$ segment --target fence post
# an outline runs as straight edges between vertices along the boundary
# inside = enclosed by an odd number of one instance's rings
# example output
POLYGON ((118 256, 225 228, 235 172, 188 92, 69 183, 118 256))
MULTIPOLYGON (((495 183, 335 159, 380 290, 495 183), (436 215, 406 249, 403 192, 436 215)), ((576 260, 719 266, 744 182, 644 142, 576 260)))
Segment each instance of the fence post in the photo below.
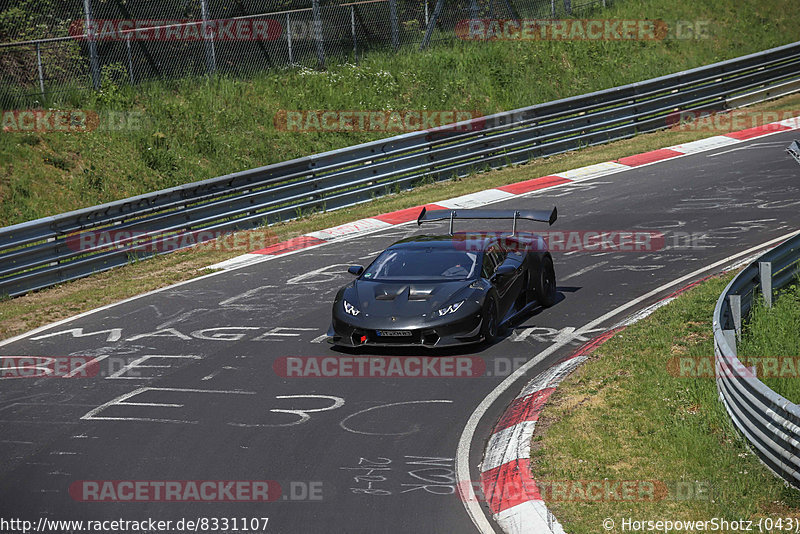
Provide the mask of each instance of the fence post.
POLYGON ((759 262, 759 274, 761 291, 767 308, 772 308, 772 275, 771 262, 759 262))
POLYGON ((286 30, 287 36, 288 56, 289 64, 292 65, 294 64, 292 44, 292 33, 291 31, 290 16, 288 12, 286 15, 286 30))
POLYGON ((38 75, 40 91, 44 99, 45 93, 43 74, 43 67, 41 55, 40 44, 39 42, 36 42, 36 51, 38 71, 38 75))
POLYGON ((555 18, 556 15, 556 11, 555 0, 551 0, 551 18, 555 18))
POLYGON ((354 61, 358 62, 357 55, 357 37, 355 19, 355 15, 354 6, 350 4, 351 33, 353 42, 354 61))
POLYGON ((475 20, 478 19, 479 13, 479 8, 476 0, 470 0, 470 16, 471 20, 475 20))
POLYGON ((132 61, 131 38, 131 33, 128 33, 126 38, 127 54, 128 61, 129 75, 131 85, 135 84, 133 69, 132 61))
POLYGON ((427 28, 427 26, 429 22, 429 9, 428 0, 424 0, 424 15, 425 25, 427 28))
POLYGON ((94 90, 99 90, 101 86, 101 80, 95 35, 93 18, 91 8, 90 0, 84 0, 84 8, 89 51, 90 61, 90 68, 94 90))
POLYGON ((319 69, 325 69, 325 62, 323 38, 322 25, 319 0, 312 0, 312 11, 314 32, 316 44, 316 47, 319 64, 319 69))
POLYGON ((214 43, 213 40, 214 36, 213 27, 209 32, 208 19, 208 15, 207 0, 200 0, 202 24, 203 36, 205 43, 207 69, 207 73, 212 75, 216 70, 216 63, 214 43))
POLYGON ((425 34, 422 42, 420 46, 420 50, 424 50, 428 45, 436 24, 439 16, 440 16, 444 1, 445 0, 437 0, 435 5, 433 14, 427 26, 425 34))
MULTIPOLYGON (((513 5, 510 0, 504 0, 504 3, 508 12, 513 20, 520 20, 520 16, 516 9, 513 5)), ((493 9, 492 4, 490 4, 490 9, 493 9)), ((493 13, 489 18, 494 18, 493 13)))
POLYGON ((391 33, 392 45, 395 50, 397 50, 399 46, 399 26, 397 12, 397 7, 396 0, 389 0, 391 33))

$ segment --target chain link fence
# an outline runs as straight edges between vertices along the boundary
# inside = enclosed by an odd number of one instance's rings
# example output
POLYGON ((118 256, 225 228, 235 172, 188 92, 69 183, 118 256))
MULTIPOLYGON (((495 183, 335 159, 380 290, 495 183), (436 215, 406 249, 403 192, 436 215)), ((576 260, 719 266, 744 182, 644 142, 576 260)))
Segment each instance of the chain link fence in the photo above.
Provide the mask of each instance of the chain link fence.
POLYGON ((235 76, 292 65, 320 68, 332 63, 355 62, 370 50, 422 49, 440 42, 456 40, 459 24, 469 19, 544 19, 584 15, 612 0, 361 0, 344 3, 319 0, 0 0, 0 105, 5 108, 23 105, 44 105, 55 98, 69 102, 70 94, 101 87, 105 80, 135 84, 148 79, 164 79, 216 73, 235 76))

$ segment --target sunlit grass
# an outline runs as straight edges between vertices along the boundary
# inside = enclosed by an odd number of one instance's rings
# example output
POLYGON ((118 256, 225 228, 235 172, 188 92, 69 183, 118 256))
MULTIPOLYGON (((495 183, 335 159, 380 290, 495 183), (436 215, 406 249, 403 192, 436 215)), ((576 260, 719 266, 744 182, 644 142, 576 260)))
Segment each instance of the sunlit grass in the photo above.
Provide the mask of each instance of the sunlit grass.
POLYGON ((768 357, 776 357, 780 363, 774 368, 761 365, 757 367, 762 373, 766 370, 769 375, 762 380, 767 386, 794 403, 800 403, 800 370, 791 360, 800 360, 800 287, 796 283, 791 285, 774 298, 772 308, 766 308, 762 299, 758 297, 752 309, 744 328, 741 342, 737 348, 740 359, 744 360, 768 357))
POLYGON ((602 531, 602 521, 609 517, 617 521, 618 529, 622 518, 681 520, 724 518, 731 520, 786 516, 800 517, 800 493, 789 488, 762 465, 743 442, 719 400, 714 377, 692 378, 677 376, 669 361, 677 357, 710 358, 714 355, 711 317, 717 299, 732 275, 711 279, 621 332, 599 348, 583 366, 561 384, 545 408, 532 444, 534 478, 542 480, 600 480, 659 481, 672 490, 663 498, 652 501, 548 502, 567 532, 594 534, 602 531), (692 493, 677 494, 676 488, 692 488, 692 493))

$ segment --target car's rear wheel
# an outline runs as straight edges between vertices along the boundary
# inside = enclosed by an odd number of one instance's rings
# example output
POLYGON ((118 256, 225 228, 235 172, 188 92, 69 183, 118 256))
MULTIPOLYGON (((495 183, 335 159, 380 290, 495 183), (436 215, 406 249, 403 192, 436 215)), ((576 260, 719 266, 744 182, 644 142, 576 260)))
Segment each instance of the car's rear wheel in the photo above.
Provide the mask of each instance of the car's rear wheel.
POLYGON ((487 301, 483 311, 483 323, 481 333, 485 343, 492 343, 498 334, 497 308, 494 299, 489 298, 487 301))
POLYGON ((547 307, 552 306, 556 300, 556 283, 554 267, 552 260, 549 256, 545 256, 542 260, 539 271, 535 291, 536 297, 538 301, 542 306, 547 307))

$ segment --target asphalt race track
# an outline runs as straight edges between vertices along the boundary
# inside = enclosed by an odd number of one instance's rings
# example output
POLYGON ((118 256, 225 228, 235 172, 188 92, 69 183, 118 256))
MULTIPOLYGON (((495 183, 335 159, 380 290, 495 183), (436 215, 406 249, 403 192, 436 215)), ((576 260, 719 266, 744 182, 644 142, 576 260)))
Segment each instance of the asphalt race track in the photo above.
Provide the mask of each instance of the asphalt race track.
MULTIPOLYGON (((476 378, 283 378, 272 364, 283 356, 342 356, 324 341, 335 291, 349 280, 347 265, 366 264, 388 245, 420 230, 412 223, 282 256, 251 266, 186 283, 67 322, 0 347, 5 356, 85 356, 101 358, 99 375, 88 378, 6 379, 0 385, 0 505, 3 517, 100 520, 125 519, 269 518, 268 527, 249 532, 292 533, 464 533, 477 531, 455 489, 454 455, 466 423, 478 404, 512 369, 594 319, 673 280, 800 227, 800 171, 784 150, 797 133, 785 132, 596 179, 545 190, 497 204, 493 208, 559 208, 559 219, 553 230, 649 230, 665 232, 665 248, 641 252, 556 252, 554 256, 561 301, 548 310, 529 312, 508 328, 503 339, 491 346, 446 354, 481 357, 488 373, 476 378), (282 490, 275 502, 78 502, 70 496, 69 485, 81 480, 275 480, 282 490)), ((471 479, 478 480, 477 466, 493 423, 527 380, 521 379, 494 403, 479 423, 471 448, 471 479)), ((529 378, 635 310, 629 309, 555 351, 533 368, 529 378)), ((456 222, 458 230, 484 230, 480 222, 456 222)), ((422 228, 429 233, 446 232, 446 222, 422 228)), ((521 230, 543 230, 547 227, 524 221, 521 230)), ((635 308, 657 301, 657 294, 635 308)), ((490 230, 507 230, 501 221, 490 230)), ((381 352, 379 357, 408 352, 381 352)))

